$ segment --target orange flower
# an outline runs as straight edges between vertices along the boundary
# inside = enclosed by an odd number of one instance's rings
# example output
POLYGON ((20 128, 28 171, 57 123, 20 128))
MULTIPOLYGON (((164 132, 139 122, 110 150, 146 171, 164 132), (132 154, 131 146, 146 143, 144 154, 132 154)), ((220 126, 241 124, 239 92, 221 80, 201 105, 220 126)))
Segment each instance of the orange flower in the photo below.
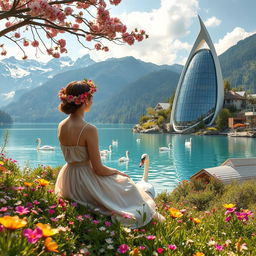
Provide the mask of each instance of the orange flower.
POLYGON ((35 181, 39 183, 39 185, 43 186, 47 186, 50 182, 44 179, 38 179, 35 181))
POLYGON ((197 252, 192 255, 194 256, 205 256, 205 254, 201 252, 197 252))
POLYGON ((138 256, 142 254, 139 254, 139 249, 137 248, 135 248, 128 254, 134 256, 138 256))
POLYGON ((191 217, 190 219, 193 223, 198 224, 202 222, 199 218, 195 218, 191 217))
POLYGON ((31 187, 32 185, 32 183, 28 182, 24 182, 24 185, 27 187, 31 187))
POLYGON ((223 207, 227 209, 232 208, 233 208, 237 205, 233 204, 224 204, 223 207))
POLYGON ((0 171, 4 171, 3 172, 7 171, 7 170, 4 166, 0 165, 0 171))
POLYGON ((37 223, 36 226, 38 227, 42 230, 44 238, 45 237, 49 237, 54 235, 58 233, 58 229, 52 229, 50 225, 49 224, 37 223))
POLYGON ((0 224, 2 224, 5 228, 13 230, 21 228, 27 225, 27 220, 26 222, 25 218, 21 219, 17 216, 5 216, 0 218, 0 224))
POLYGON ((183 216, 184 215, 180 212, 181 211, 175 208, 169 208, 169 211, 172 218, 179 218, 183 216))
POLYGON ((45 249, 50 252, 60 252, 56 249, 58 248, 58 244, 57 243, 53 241, 51 237, 47 237, 45 240, 44 245, 45 245, 45 249))

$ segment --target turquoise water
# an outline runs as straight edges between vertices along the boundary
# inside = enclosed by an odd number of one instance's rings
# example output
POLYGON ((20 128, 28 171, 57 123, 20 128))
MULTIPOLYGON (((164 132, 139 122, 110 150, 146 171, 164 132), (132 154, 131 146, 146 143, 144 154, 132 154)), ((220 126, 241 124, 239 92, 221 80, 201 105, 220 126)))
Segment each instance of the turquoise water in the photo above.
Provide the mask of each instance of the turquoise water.
MULTIPOLYGON (((113 146, 113 151, 110 157, 102 160, 105 165, 116 168, 129 174, 135 182, 141 179, 143 173, 143 169, 139 167, 140 157, 143 153, 147 153, 150 157, 149 180, 154 185, 157 192, 166 190, 171 191, 179 181, 189 178, 193 174, 203 168, 207 168, 219 165, 228 158, 243 157, 256 157, 255 151, 256 143, 256 139, 250 138, 231 138, 223 136, 199 136, 181 135, 159 134, 133 134, 131 130, 133 125, 105 124, 96 124, 99 134, 100 150, 107 149, 113 140, 118 140, 118 146, 113 146), (117 159, 125 155, 125 150, 129 151, 129 162, 120 164, 117 159), (167 152, 159 153, 159 147, 166 146, 171 142, 171 150, 167 152), (192 136, 192 147, 186 147, 184 142, 192 136), (137 137, 141 139, 140 143, 136 142, 137 137)), ((41 164, 55 166, 63 165, 65 163, 59 145, 57 138, 57 123, 16 123, 9 127, 9 140, 6 151, 7 156, 18 161, 19 166, 24 167, 24 166, 35 167, 41 164), (50 145, 55 147, 55 151, 51 152, 44 152, 35 150, 37 145, 36 140, 39 136, 42 140, 42 145, 50 145)), ((0 130, 1 145, 2 143, 2 135, 5 129, 3 126, 0 130)))

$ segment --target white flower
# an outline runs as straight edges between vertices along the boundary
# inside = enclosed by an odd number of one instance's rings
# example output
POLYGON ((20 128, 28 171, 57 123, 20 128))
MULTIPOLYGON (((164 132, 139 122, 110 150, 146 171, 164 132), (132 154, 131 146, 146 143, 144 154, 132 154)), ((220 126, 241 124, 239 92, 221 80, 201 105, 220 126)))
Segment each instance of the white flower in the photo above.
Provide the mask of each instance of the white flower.
POLYGON ((209 246, 213 246, 217 243, 213 240, 210 240, 208 243, 209 246))
POLYGON ((110 234, 110 236, 115 236, 115 231, 111 231, 110 234))
POLYGON ((113 245, 109 245, 108 244, 107 249, 113 250, 111 249, 114 249, 113 245))
POLYGON ((103 248, 102 248, 98 251, 101 253, 102 253, 106 250, 103 248))
POLYGON ((102 227, 99 228, 100 231, 105 231, 106 229, 106 228, 102 226, 102 227))
POLYGON ((13 205, 18 205, 22 204, 22 201, 18 200, 20 201, 18 201, 13 205))
POLYGON ((105 238, 106 243, 111 244, 113 243, 113 240, 111 238, 107 238, 106 240, 105 238))

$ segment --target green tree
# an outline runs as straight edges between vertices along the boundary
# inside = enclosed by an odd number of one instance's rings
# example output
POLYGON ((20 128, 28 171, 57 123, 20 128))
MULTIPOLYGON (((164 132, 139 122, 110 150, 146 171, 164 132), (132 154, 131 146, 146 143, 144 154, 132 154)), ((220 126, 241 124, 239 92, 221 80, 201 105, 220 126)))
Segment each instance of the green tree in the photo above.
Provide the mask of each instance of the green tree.
POLYGON ((230 84, 228 80, 224 80, 224 89, 225 91, 229 91, 231 89, 230 84))
POLYGON ((156 115, 156 111, 151 107, 147 108, 147 114, 151 116, 155 116, 156 115))
POLYGON ((225 108, 223 108, 220 112, 218 116, 217 115, 216 124, 218 129, 220 130, 224 130, 228 128, 228 118, 232 116, 229 110, 225 108))

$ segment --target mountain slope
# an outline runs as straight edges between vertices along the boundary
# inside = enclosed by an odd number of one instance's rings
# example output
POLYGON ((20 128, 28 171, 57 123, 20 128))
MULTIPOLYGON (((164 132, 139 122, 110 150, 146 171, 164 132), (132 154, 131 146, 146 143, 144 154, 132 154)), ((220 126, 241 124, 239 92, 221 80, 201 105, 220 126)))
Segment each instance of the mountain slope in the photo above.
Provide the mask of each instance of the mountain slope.
POLYGON ((120 92, 107 101, 92 108, 88 116, 92 121, 96 122, 100 122, 107 123, 105 122, 116 123, 136 123, 141 115, 145 114, 147 107, 154 107, 157 103, 162 102, 166 102, 170 96, 174 93, 179 79, 179 73, 173 71, 168 69, 163 69, 163 70, 151 72, 151 73, 139 79, 133 83, 129 85, 120 92))
POLYGON ((230 48, 219 56, 220 61, 223 75, 223 78, 228 80, 232 87, 238 87, 242 85, 247 89, 251 89, 254 92, 256 92, 256 38, 256 34, 253 35, 245 39, 240 41, 235 45, 230 48))

